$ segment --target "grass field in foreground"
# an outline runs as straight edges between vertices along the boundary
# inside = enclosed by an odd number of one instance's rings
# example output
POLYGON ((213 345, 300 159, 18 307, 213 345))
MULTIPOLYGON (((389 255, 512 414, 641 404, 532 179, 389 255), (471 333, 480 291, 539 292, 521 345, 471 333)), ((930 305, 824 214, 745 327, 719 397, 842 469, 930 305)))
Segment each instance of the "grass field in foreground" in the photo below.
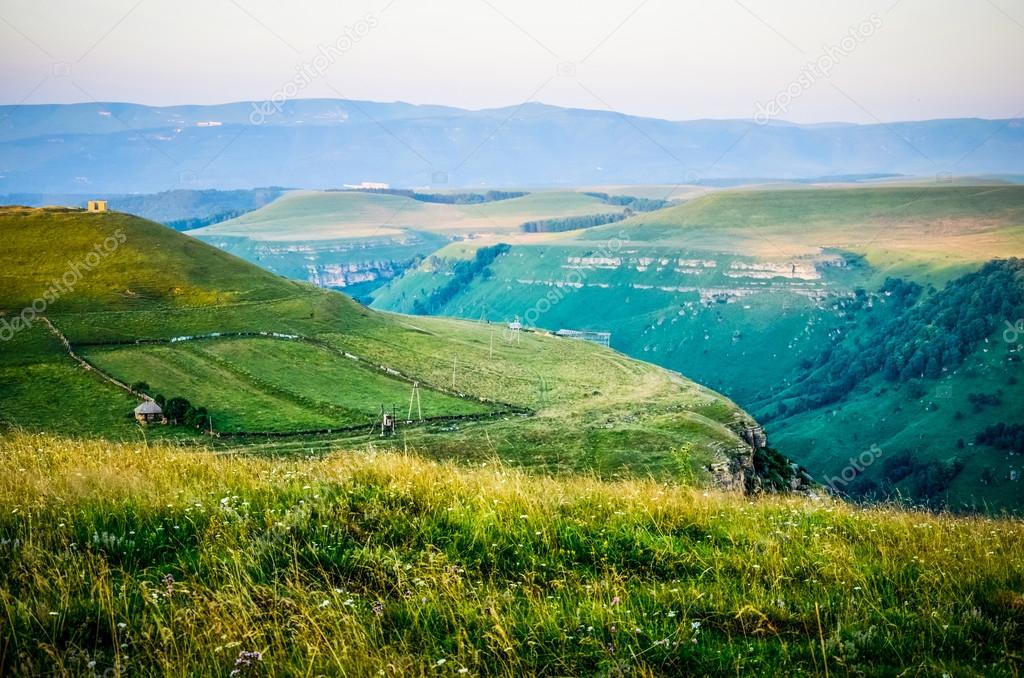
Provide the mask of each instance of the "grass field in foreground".
POLYGON ((160 676, 228 675, 242 652, 261 653, 241 675, 503 675, 852 675, 1017 676, 1024 661, 1024 523, 1012 520, 952 517, 791 497, 755 500, 646 481, 604 483, 585 476, 560 480, 528 476, 493 464, 471 470, 400 455, 344 452, 318 459, 270 460, 16 434, 0 438, 0 673, 8 675, 119 673, 160 676))

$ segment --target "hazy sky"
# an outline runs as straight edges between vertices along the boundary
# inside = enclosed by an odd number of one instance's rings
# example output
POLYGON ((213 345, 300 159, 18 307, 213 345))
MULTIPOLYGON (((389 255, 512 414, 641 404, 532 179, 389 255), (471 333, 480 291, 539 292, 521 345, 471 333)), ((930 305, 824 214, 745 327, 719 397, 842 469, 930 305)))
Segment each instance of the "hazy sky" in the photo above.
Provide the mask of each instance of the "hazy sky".
POLYGON ((776 117, 799 122, 900 120, 966 116, 1007 117, 1024 114, 1024 0, 725 0, 694 2, 675 0, 434 0, 283 1, 271 0, 0 0, 0 97, 3 103, 127 101, 159 105, 269 99, 282 91, 290 97, 332 97, 442 104, 479 108, 512 105, 528 100, 676 119, 750 117, 775 101, 776 117))

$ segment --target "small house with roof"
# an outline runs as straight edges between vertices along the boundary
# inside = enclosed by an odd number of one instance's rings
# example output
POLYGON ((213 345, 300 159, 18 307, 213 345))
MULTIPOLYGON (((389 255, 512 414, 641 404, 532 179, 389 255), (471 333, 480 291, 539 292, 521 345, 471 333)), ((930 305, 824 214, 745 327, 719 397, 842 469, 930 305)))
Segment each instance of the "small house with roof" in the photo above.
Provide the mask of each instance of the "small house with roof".
POLYGON ((167 424, 167 420, 160 405, 151 400, 146 400, 134 409, 134 416, 139 423, 145 425, 151 423, 167 424))

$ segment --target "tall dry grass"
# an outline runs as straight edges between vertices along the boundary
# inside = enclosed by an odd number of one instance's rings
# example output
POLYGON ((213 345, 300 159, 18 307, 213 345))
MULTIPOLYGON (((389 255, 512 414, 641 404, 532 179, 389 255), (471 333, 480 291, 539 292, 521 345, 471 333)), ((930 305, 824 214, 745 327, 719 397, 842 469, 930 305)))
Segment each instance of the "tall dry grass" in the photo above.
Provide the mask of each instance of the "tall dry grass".
POLYGON ((325 458, 276 460, 223 456, 159 445, 149 448, 15 433, 0 440, 0 673, 17 675, 342 675, 876 675, 1018 675, 1024 658, 1024 524, 1016 520, 927 514, 890 507, 863 509, 828 500, 774 497, 752 499, 647 481, 612 482, 531 476, 493 463, 473 469, 425 461, 410 455, 338 452, 325 458))

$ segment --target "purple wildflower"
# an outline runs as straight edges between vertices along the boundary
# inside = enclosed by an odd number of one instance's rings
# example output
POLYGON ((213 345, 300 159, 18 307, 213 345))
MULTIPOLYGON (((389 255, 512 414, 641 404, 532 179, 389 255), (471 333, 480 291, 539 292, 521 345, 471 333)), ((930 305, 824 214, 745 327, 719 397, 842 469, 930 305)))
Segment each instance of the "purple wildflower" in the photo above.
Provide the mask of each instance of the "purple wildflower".
POLYGON ((236 659, 234 664, 235 668, 231 671, 230 676, 233 678, 237 678, 241 676, 250 675, 255 671, 258 665, 262 660, 262 653, 258 651, 241 651, 236 659))

